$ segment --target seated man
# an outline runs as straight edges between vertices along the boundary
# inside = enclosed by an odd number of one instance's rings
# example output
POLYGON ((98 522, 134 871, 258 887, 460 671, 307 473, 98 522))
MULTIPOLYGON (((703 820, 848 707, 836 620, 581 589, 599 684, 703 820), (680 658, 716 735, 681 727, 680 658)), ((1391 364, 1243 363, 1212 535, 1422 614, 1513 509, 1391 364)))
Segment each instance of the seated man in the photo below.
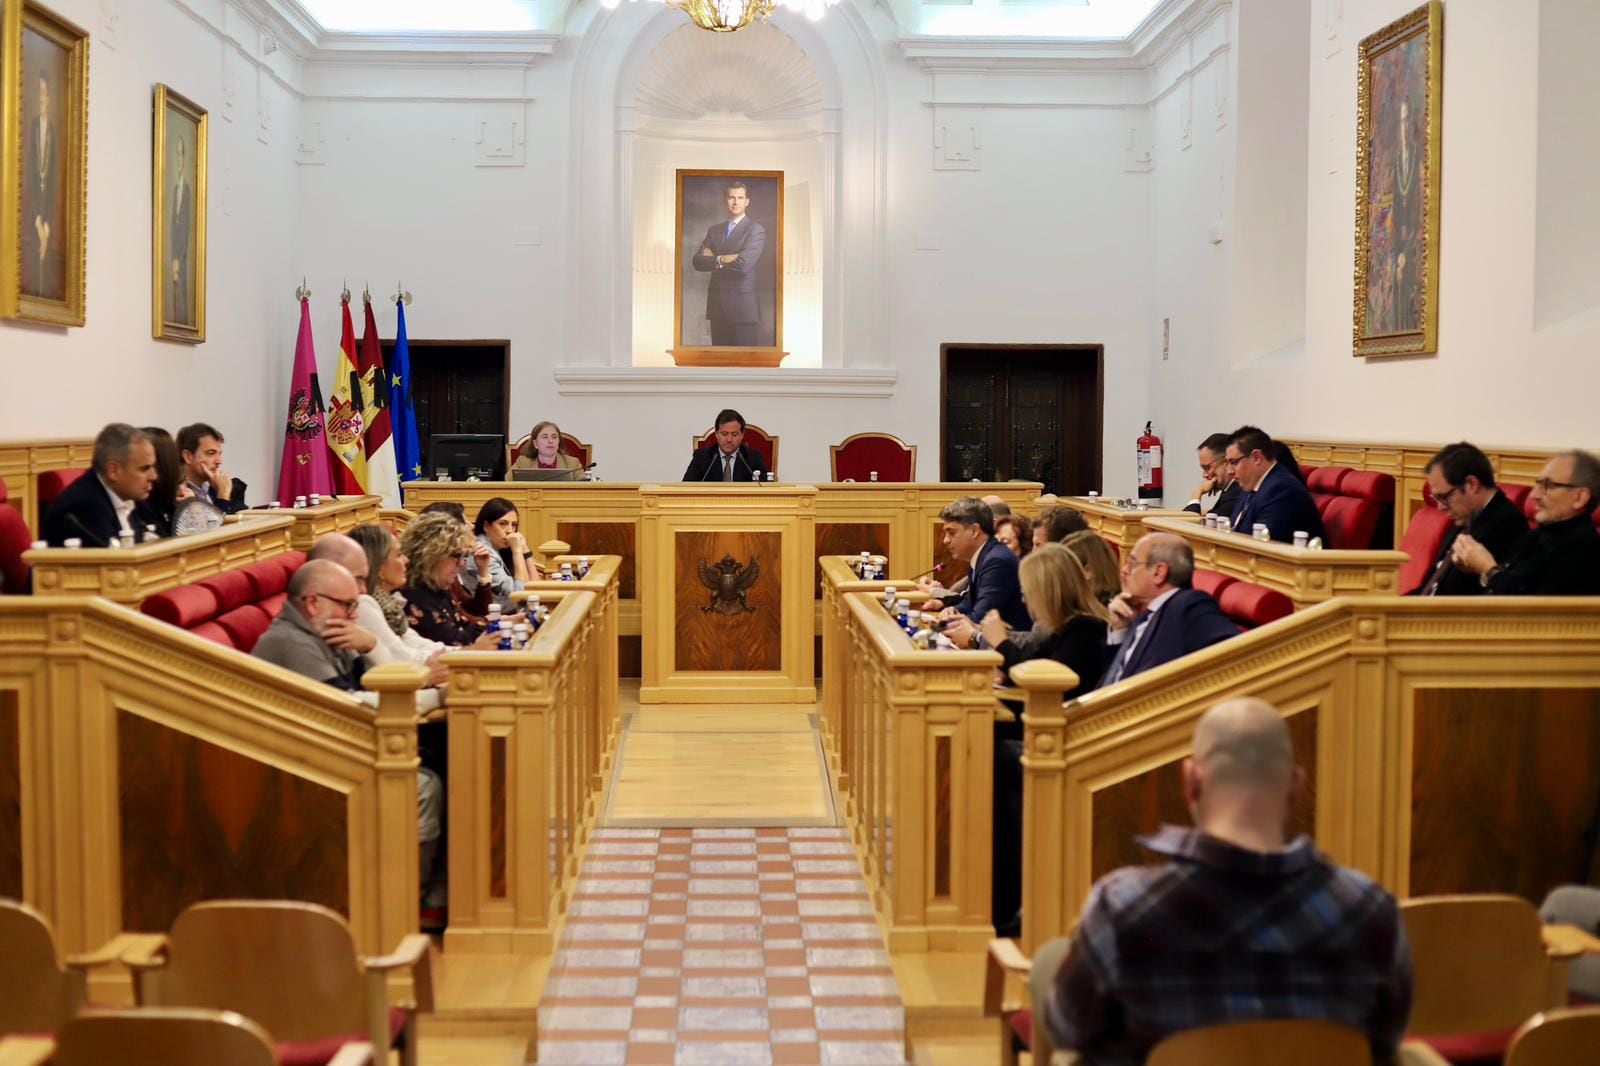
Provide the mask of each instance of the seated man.
POLYGON ((224 437, 213 427, 201 421, 181 428, 175 438, 182 464, 185 483, 197 498, 227 514, 245 509, 245 483, 230 476, 221 469, 224 437))
POLYGON ((715 439, 694 452, 683 478, 684 482, 744 482, 764 480, 767 474, 765 460, 757 450, 743 443, 746 422, 736 410, 725 409, 717 414, 715 439))
POLYGON ((120 534, 132 534, 136 542, 144 539, 148 525, 160 530, 163 521, 148 501, 157 478, 155 446, 143 431, 122 422, 105 425, 94 441, 90 472, 67 486, 46 511, 41 527, 43 538, 53 547, 63 547, 66 540, 76 538, 86 547, 115 547, 120 534))
MULTIPOLYGON (((1592 935, 1600 936, 1600 888, 1574 884, 1556 887, 1545 898, 1540 908, 1541 919, 1547 925, 1573 925, 1592 935)), ((1568 990, 1571 995, 1593 1003, 1600 1003, 1600 956, 1586 955, 1570 962, 1568 970, 1568 990)))
POLYGON ((1010 506, 1003 498, 997 495, 987 495, 979 498, 990 507, 992 516, 995 520, 1012 514, 1010 506))
POLYGON ((1183 788, 1196 828, 1168 826, 1139 842, 1167 863, 1120 869, 1101 879, 1092 889, 1073 938, 1048 942, 1035 955, 1031 981, 1037 1015, 1057 1046, 1077 1050, 1088 1066, 1132 1066, 1143 1063, 1155 1044, 1176 1032, 1215 1024, 1266 1019, 1317 1019, 1347 1025, 1368 1035, 1375 1062, 1390 1062, 1405 1030, 1411 1006, 1411 955, 1394 898, 1364 875, 1332 864, 1305 836, 1284 840, 1291 804, 1304 785, 1304 772, 1295 765, 1289 731, 1274 706, 1245 697, 1221 703, 1206 713, 1195 730, 1192 756, 1182 766, 1183 788))
POLYGON ((941 618, 963 615, 977 624, 992 610, 997 611, 1010 629, 1029 629, 1031 621, 1022 601, 1017 573, 1018 557, 993 538, 993 516, 987 504, 974 497, 961 497, 941 511, 944 544, 953 558, 970 560, 969 581, 966 590, 954 604, 946 607, 937 599, 927 601, 921 608, 926 611, 941 610, 941 618))
POLYGON ((1430 459, 1424 474, 1436 505, 1450 517, 1454 526, 1445 536, 1429 570, 1429 575, 1415 595, 1476 595, 1485 591, 1475 575, 1452 565, 1453 547, 1458 536, 1469 533, 1495 557, 1507 558, 1530 532, 1521 510, 1496 487, 1492 465, 1486 455, 1471 443, 1462 442, 1445 446, 1430 459))
POLYGON ((1589 453, 1575 450, 1557 454, 1547 462, 1532 491, 1537 527, 1505 556, 1498 556, 1469 533, 1458 535, 1452 547, 1452 565, 1477 577, 1482 587, 1491 595, 1600 595, 1600 534, 1593 525, 1592 514, 1600 500, 1600 459, 1589 453))
POLYGON ((1326 539, 1320 513, 1306 486, 1295 473, 1278 462, 1276 447, 1270 436, 1257 427, 1246 425, 1233 432, 1225 449, 1225 463, 1233 472, 1242 490, 1231 519, 1232 530, 1251 536, 1254 524, 1265 523, 1271 540, 1290 543, 1295 532, 1304 532, 1312 539, 1326 539))
MULTIPOLYGON (((945 606, 953 605, 966 593, 970 579, 970 574, 960 578, 934 597, 945 606)), ((1011 509, 1004 499, 997 495, 987 495, 980 498, 983 503, 989 506, 993 520, 998 523, 1000 519, 1013 515, 1011 509)), ((924 591, 933 592, 936 583, 929 579, 920 579, 917 583, 924 591)))
POLYGON ((1111 617, 1106 646, 1108 664, 1097 687, 1104 687, 1239 634, 1239 628, 1225 616, 1209 594, 1192 588, 1194 565, 1193 550, 1183 538, 1167 533, 1149 533, 1142 537, 1124 559, 1121 571, 1123 591, 1108 604, 1111 617))
POLYGON ((1213 433, 1198 447, 1197 452, 1202 478, 1184 510, 1204 516, 1213 512, 1231 517, 1240 491, 1239 482, 1224 457, 1230 437, 1224 433, 1213 433))

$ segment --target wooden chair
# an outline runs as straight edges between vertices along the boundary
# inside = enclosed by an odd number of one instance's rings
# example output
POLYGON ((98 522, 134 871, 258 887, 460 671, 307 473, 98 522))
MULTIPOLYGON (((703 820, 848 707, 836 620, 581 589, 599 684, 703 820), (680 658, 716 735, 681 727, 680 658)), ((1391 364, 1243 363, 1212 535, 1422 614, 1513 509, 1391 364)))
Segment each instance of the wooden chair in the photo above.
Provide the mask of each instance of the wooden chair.
POLYGON ((1538 911, 1526 900, 1510 895, 1459 895, 1415 898, 1400 904, 1413 959, 1414 989, 1409 1031, 1452 1063, 1492 1059, 1504 1054, 1519 1026, 1539 1012, 1565 1003, 1566 960, 1582 952, 1547 947, 1538 911))
MULTIPOLYGON (((581 465, 588 466, 593 460, 593 447, 581 441, 570 433, 561 432, 561 452, 578 460, 581 465)), ((529 446, 532 434, 525 434, 507 446, 506 468, 508 472, 515 462, 529 446)))
POLYGON ((879 482, 904 483, 915 481, 917 447, 906 443, 895 435, 878 432, 864 432, 851 435, 839 444, 830 446, 830 464, 832 481, 838 482, 848 479, 858 482, 870 481, 872 472, 877 471, 879 482))
POLYGON ((375 1049, 399 1048, 401 1066, 417 1066, 416 1012, 432 1010, 430 940, 421 934, 406 935, 392 955, 361 959, 345 919, 325 907, 298 901, 211 901, 190 906, 179 915, 168 934, 143 950, 123 955, 123 962, 134 971, 137 1002, 154 1007, 191 1007, 239 1011, 272 1032, 277 1056, 285 1066, 310 1066, 331 1063, 343 1044, 365 1040, 375 1049), (386 985, 391 972, 410 968, 415 980, 416 1002, 389 1006, 386 985))
MULTIPOLYGON (((267 1033, 255 1022, 235 1012, 191 1009, 150 1009, 95 1012, 68 1022, 56 1038, 53 1055, 46 1060, 57 1066, 203 1066, 276 1066, 278 1061, 267 1033)), ((359 1041, 345 1044, 329 1061, 329 1066, 358 1066, 375 1062, 372 1046, 359 1041)))
POLYGON ((59 958, 53 932, 48 920, 34 908, 16 901, 0 899, 0 978, 0 1035, 52 1033, 80 1012, 86 1001, 88 970, 114 963, 134 939, 120 935, 96 952, 59 958))
POLYGON ((1572 1064, 1592 1062, 1600 1058, 1600 1007, 1560 1008, 1535 1015, 1519 1028, 1511 1043, 1504 1066, 1568 1066, 1572 1064))
MULTIPOLYGON (((768 470, 776 476, 778 469, 777 465, 779 437, 769 433, 752 423, 746 423, 743 443, 749 446, 762 455, 768 470)), ((691 446, 693 451, 712 443, 716 435, 716 427, 714 426, 694 439, 691 446)))

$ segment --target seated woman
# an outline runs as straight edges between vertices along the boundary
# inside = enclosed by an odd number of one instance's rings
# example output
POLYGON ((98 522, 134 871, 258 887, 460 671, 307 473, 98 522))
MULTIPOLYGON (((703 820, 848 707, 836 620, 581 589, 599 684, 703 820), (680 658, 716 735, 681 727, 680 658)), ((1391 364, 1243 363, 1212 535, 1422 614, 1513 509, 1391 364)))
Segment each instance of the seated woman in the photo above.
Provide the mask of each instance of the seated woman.
MULTIPOLYGON (((410 625, 405 614, 405 601, 399 593, 406 585, 407 557, 399 550, 399 542, 391 531, 380 525, 368 524, 353 528, 347 534, 365 550, 369 566, 365 592, 358 600, 356 623, 376 636, 377 645, 364 655, 368 667, 394 662, 409 662, 428 667, 435 672, 430 682, 436 686, 445 682, 445 672, 438 659, 448 646, 443 643, 425 638, 410 625)), ((478 641, 483 648, 496 642, 496 638, 487 634, 478 641)))
MULTIPOLYGON (((155 533, 163 538, 175 535, 174 520, 178 504, 192 498, 194 494, 185 483, 180 454, 173 438, 163 427, 147 426, 140 429, 153 445, 156 461, 156 480, 148 498, 148 505, 161 517, 155 533)), ((136 540, 142 540, 145 532, 135 527, 136 540)))
POLYGON ((1095 598, 1103 605, 1107 605, 1121 592, 1120 567, 1111 549, 1099 534, 1091 530, 1084 530, 1070 535, 1062 542, 1081 563, 1095 598))
POLYGON ((1020 558, 1025 555, 1032 546, 1031 522, 1024 517, 1012 514, 1000 517, 994 520, 995 538, 1020 558))
POLYGON ((474 550, 474 557, 465 561, 461 568, 462 585, 470 592, 487 584, 494 600, 503 608, 509 606, 512 593, 521 590, 526 582, 538 576, 533 557, 519 528, 519 516, 514 504, 507 499, 496 497, 484 502, 472 527, 478 543, 484 550, 474 550))
POLYGON ((422 514, 405 529, 400 542, 400 551, 408 560, 407 583, 402 591, 406 621, 421 637, 454 647, 472 645, 484 635, 484 626, 461 610, 451 592, 463 563, 472 557, 474 541, 468 528, 446 513, 422 514))
MULTIPOLYGON (((451 586, 451 593, 459 607, 473 620, 481 622, 486 618, 489 606, 493 603, 492 589, 487 585, 480 585, 469 591, 464 586, 459 576, 451 586)), ((420 514, 444 513, 451 516, 462 525, 467 524, 464 506, 460 502, 448 501, 437 501, 424 507, 420 514)), ((475 541, 473 547, 474 556, 487 567, 487 555, 491 550, 485 545, 475 541)))
POLYGON ((570 479, 577 480, 583 465, 575 458, 561 451, 561 432, 558 426, 550 421, 541 421, 534 426, 531 432, 528 447, 512 466, 511 470, 571 470, 570 479))

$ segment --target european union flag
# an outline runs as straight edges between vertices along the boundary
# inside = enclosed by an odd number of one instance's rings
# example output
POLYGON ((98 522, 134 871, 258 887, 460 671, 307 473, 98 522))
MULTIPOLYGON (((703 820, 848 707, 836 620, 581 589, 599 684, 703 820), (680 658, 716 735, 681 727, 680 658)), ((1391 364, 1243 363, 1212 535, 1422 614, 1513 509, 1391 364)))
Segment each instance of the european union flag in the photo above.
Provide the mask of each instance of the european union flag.
POLYGON ((396 300, 397 314, 396 339, 389 371, 390 377, 390 411, 397 469, 402 482, 423 478, 423 462, 412 400, 409 350, 404 311, 404 299, 396 300))

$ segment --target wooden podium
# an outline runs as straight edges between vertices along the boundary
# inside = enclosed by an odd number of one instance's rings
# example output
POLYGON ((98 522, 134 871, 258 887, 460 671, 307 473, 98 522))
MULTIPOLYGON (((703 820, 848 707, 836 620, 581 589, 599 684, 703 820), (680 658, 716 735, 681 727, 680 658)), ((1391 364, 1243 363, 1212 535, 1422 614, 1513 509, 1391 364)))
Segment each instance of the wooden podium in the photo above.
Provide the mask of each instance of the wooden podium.
POLYGON ((639 574, 643 641, 641 703, 786 703, 815 701, 813 625, 816 487, 808 485, 711 483, 704 485, 645 485, 640 487, 639 574))

